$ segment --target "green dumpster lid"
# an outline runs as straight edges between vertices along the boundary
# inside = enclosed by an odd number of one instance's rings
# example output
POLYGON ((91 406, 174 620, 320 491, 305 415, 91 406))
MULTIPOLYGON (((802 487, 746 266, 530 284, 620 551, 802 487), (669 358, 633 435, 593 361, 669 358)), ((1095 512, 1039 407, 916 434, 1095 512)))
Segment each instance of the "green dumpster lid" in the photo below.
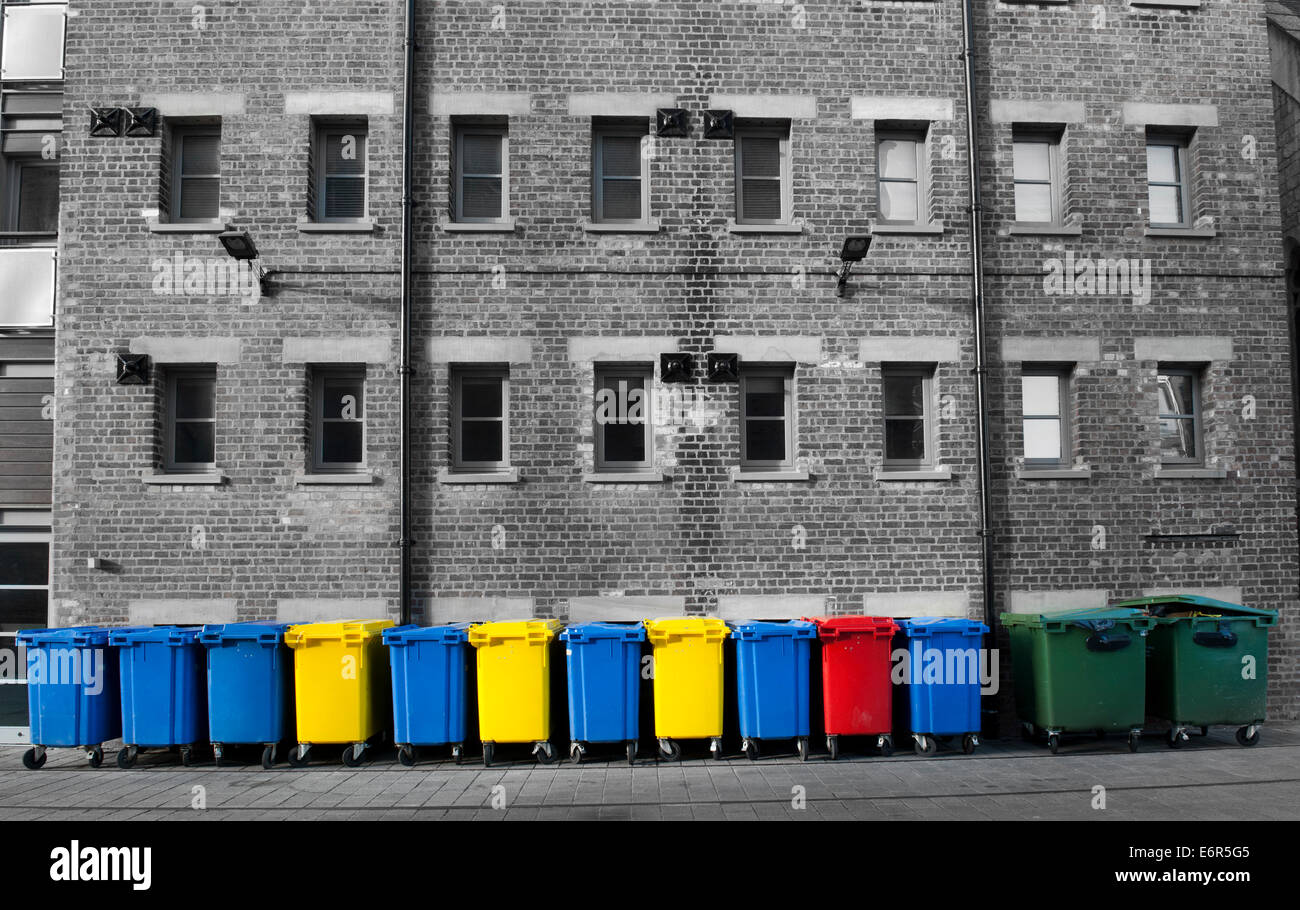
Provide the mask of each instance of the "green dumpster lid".
POLYGON ((1161 616, 1169 610, 1160 608, 1174 607, 1191 609, 1228 616, 1255 617, 1276 617, 1277 611, 1249 607, 1198 595, 1174 594, 1166 594, 1126 600, 1113 603, 1111 607, 1122 608, 1137 608, 1142 609, 1156 616, 1161 616))
POLYGON ((1151 622, 1142 609, 1114 606, 1066 610, 1046 614, 1040 613, 1003 613, 999 615, 1003 626, 1019 626, 1037 628, 1068 623, 1104 621, 1120 622, 1127 621, 1136 621, 1145 628, 1150 626, 1151 622))

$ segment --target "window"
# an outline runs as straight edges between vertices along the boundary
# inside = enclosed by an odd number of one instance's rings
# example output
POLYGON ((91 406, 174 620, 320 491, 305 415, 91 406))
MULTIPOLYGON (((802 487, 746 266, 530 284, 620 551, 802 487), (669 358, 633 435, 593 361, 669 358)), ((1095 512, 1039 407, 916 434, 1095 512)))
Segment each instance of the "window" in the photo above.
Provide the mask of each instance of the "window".
POLYGON ((1187 227, 1191 224, 1188 179, 1188 144, 1185 137, 1149 133, 1146 147, 1147 159, 1149 208, 1149 219, 1151 227, 1187 227))
POLYGON ((885 468, 925 467, 933 464, 932 424, 933 420, 932 394, 933 388, 933 373, 931 369, 907 367, 884 367, 882 371, 884 406, 884 464, 885 468))
POLYGON ((0 231, 56 234, 58 229, 59 197, 59 145, 62 122, 61 117, 62 95, 45 91, 6 91, 0 94, 0 231))
POLYGON ((472 472, 503 471, 509 467, 509 439, 507 417, 509 406, 509 390, 508 371, 504 368, 466 367, 453 369, 451 377, 452 393, 452 469, 472 472))
POLYGON ((1059 134, 1017 132, 1013 144, 1013 172, 1015 199, 1015 217, 1017 222, 1028 223, 1060 224, 1062 220, 1062 183, 1059 159, 1060 145, 1059 134))
POLYGON ((171 161, 170 200, 170 217, 174 223, 216 221, 219 217, 220 189, 220 126, 179 126, 172 129, 171 136, 173 145, 171 161))
POLYGON ((453 219, 458 222, 501 222, 508 217, 508 193, 509 179, 507 126, 503 123, 482 123, 462 122, 454 125, 453 208, 453 219))
POLYGON ((215 468, 215 368, 180 368, 168 370, 166 376, 164 467, 166 473, 209 473, 215 468))
POLYGON ((925 133, 917 131, 896 131, 885 130, 877 132, 878 212, 881 221, 906 224, 918 224, 928 221, 928 200, 927 171, 925 159, 925 133))
POLYGON ((367 175, 368 129, 365 123, 320 122, 315 125, 312 195, 311 199, 313 220, 320 222, 348 222, 364 220, 368 214, 367 175))
POLYGON ((742 468, 792 467, 794 457, 793 376, 790 369, 744 369, 740 375, 741 419, 740 462, 742 468))
POLYGON ((0 79, 7 81, 61 81, 64 77, 64 38, 67 3, 43 3, 37 4, 0 2, 3 12, 0 29, 0 79))
POLYGON ((1162 366, 1158 372, 1160 439, 1161 462, 1165 464, 1202 464, 1201 391, 1201 373, 1199 369, 1188 367, 1162 366))
POLYGON ((323 369, 313 372, 312 471, 318 473, 348 473, 363 471, 365 460, 365 377, 363 371, 346 369, 323 369))
POLYGON ((651 399, 654 372, 650 366, 612 366, 597 368, 595 378, 594 412, 595 428, 595 461, 597 471, 626 471, 649 470, 653 462, 651 399))
POLYGON ((1024 462, 1027 467, 1057 467, 1069 463, 1070 453, 1066 402, 1070 375, 1066 370, 1051 368, 1026 368, 1021 377, 1022 397, 1022 423, 1024 443, 1024 462))
POLYGON ((791 221, 789 126, 768 126, 749 124, 736 126, 734 136, 736 179, 736 222, 742 224, 782 224, 791 221))
POLYGON ((642 152, 643 141, 646 135, 646 126, 643 120, 638 127, 609 123, 595 125, 593 132, 593 221, 600 223, 637 222, 648 219, 648 159, 642 152))

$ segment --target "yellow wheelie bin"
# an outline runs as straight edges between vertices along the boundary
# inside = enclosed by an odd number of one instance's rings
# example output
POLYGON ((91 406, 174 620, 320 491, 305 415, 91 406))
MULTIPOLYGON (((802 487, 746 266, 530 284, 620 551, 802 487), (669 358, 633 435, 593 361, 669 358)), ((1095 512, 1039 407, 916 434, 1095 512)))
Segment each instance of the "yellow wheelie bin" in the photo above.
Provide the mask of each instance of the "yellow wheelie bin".
POLYGON ((724 676, 723 641, 731 634, 727 622, 713 617, 677 617, 646 620, 647 638, 652 643, 654 666, 653 679, 655 731, 660 756, 668 762, 680 759, 681 749, 675 739, 709 739, 712 758, 719 759, 722 755, 724 676))
POLYGON ((551 703, 551 644, 563 624, 557 620, 529 620, 481 623, 469 627, 469 642, 476 650, 479 724, 484 766, 491 766, 497 743, 533 743, 533 753, 540 763, 549 764, 555 760, 555 751, 550 741, 551 703))
POLYGON ((293 650, 297 734, 298 746, 290 751, 289 763, 296 768, 306 766, 311 744, 347 744, 341 759, 348 768, 360 765, 372 740, 388 727, 391 683, 388 653, 382 642, 382 631, 395 625, 391 620, 353 620, 292 625, 284 632, 284 641, 293 650))

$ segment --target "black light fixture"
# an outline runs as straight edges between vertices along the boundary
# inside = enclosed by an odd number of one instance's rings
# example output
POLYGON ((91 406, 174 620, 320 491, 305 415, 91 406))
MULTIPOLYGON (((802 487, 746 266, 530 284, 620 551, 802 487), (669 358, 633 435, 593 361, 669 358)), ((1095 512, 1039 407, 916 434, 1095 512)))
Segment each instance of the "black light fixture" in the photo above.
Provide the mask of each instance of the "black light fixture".
POLYGON ((686 137, 689 133, 689 114, 685 109, 677 108, 658 108, 656 115, 656 131, 658 137, 686 137))
POLYGON ((704 114, 705 123, 704 138, 709 139, 734 139, 734 112, 730 110, 706 110, 704 114))
POLYGON ((866 255, 870 248, 873 238, 869 235, 859 235, 846 237, 840 253, 841 264, 835 273, 837 280, 836 296, 843 296, 854 264, 861 261, 866 255))
POLYGON ((710 352, 707 356, 707 375, 710 382, 738 382, 739 367, 739 355, 735 353, 717 352, 710 352))
POLYGON ((120 135, 122 131, 122 111, 118 108, 113 107, 109 108, 90 108, 91 118, 89 133, 91 137, 115 137, 120 135))
POLYGON ((692 379, 693 365, 693 359, 691 354, 686 352, 660 353, 660 377, 662 382, 669 383, 688 382, 692 379))
POLYGON ((259 253, 250 235, 245 231, 226 231, 218 234, 218 239, 229 256, 238 261, 248 261, 257 278, 262 294, 266 294, 265 280, 269 272, 258 263, 259 253))
POLYGON ((150 371, 150 361, 149 356, 144 354, 118 353, 116 357, 117 361, 116 380, 119 385, 143 385, 149 383, 150 371))
POLYGON ((124 120, 123 135, 127 137, 152 137, 156 135, 158 124, 158 112, 156 108, 148 107, 144 108, 122 108, 124 120))

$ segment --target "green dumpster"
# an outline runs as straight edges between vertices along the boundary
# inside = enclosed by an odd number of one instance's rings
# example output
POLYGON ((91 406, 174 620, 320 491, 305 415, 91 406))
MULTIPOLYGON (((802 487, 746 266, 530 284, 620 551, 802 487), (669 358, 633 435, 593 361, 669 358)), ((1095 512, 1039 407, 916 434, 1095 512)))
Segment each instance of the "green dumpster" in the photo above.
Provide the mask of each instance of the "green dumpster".
POLYGON ((1277 623, 1277 613, 1199 596, 1185 595, 1164 595, 1124 601, 1113 605, 1118 608, 1139 608, 1149 613, 1155 621, 1147 642, 1147 710, 1150 715, 1170 721, 1169 745, 1176 748, 1188 741, 1188 728, 1198 728, 1204 735, 1213 724, 1238 726, 1236 740, 1243 746, 1254 745, 1259 739, 1258 726, 1264 722, 1267 681, 1268 629, 1277 623))
POLYGON ((1146 648, 1143 641, 1155 621, 1136 608, 1094 608, 1047 614, 1003 613, 1000 620, 1009 631, 1017 713, 1028 739, 1043 731, 1053 754, 1057 753, 1061 734, 1127 732, 1130 751, 1136 751, 1145 715, 1146 648))

